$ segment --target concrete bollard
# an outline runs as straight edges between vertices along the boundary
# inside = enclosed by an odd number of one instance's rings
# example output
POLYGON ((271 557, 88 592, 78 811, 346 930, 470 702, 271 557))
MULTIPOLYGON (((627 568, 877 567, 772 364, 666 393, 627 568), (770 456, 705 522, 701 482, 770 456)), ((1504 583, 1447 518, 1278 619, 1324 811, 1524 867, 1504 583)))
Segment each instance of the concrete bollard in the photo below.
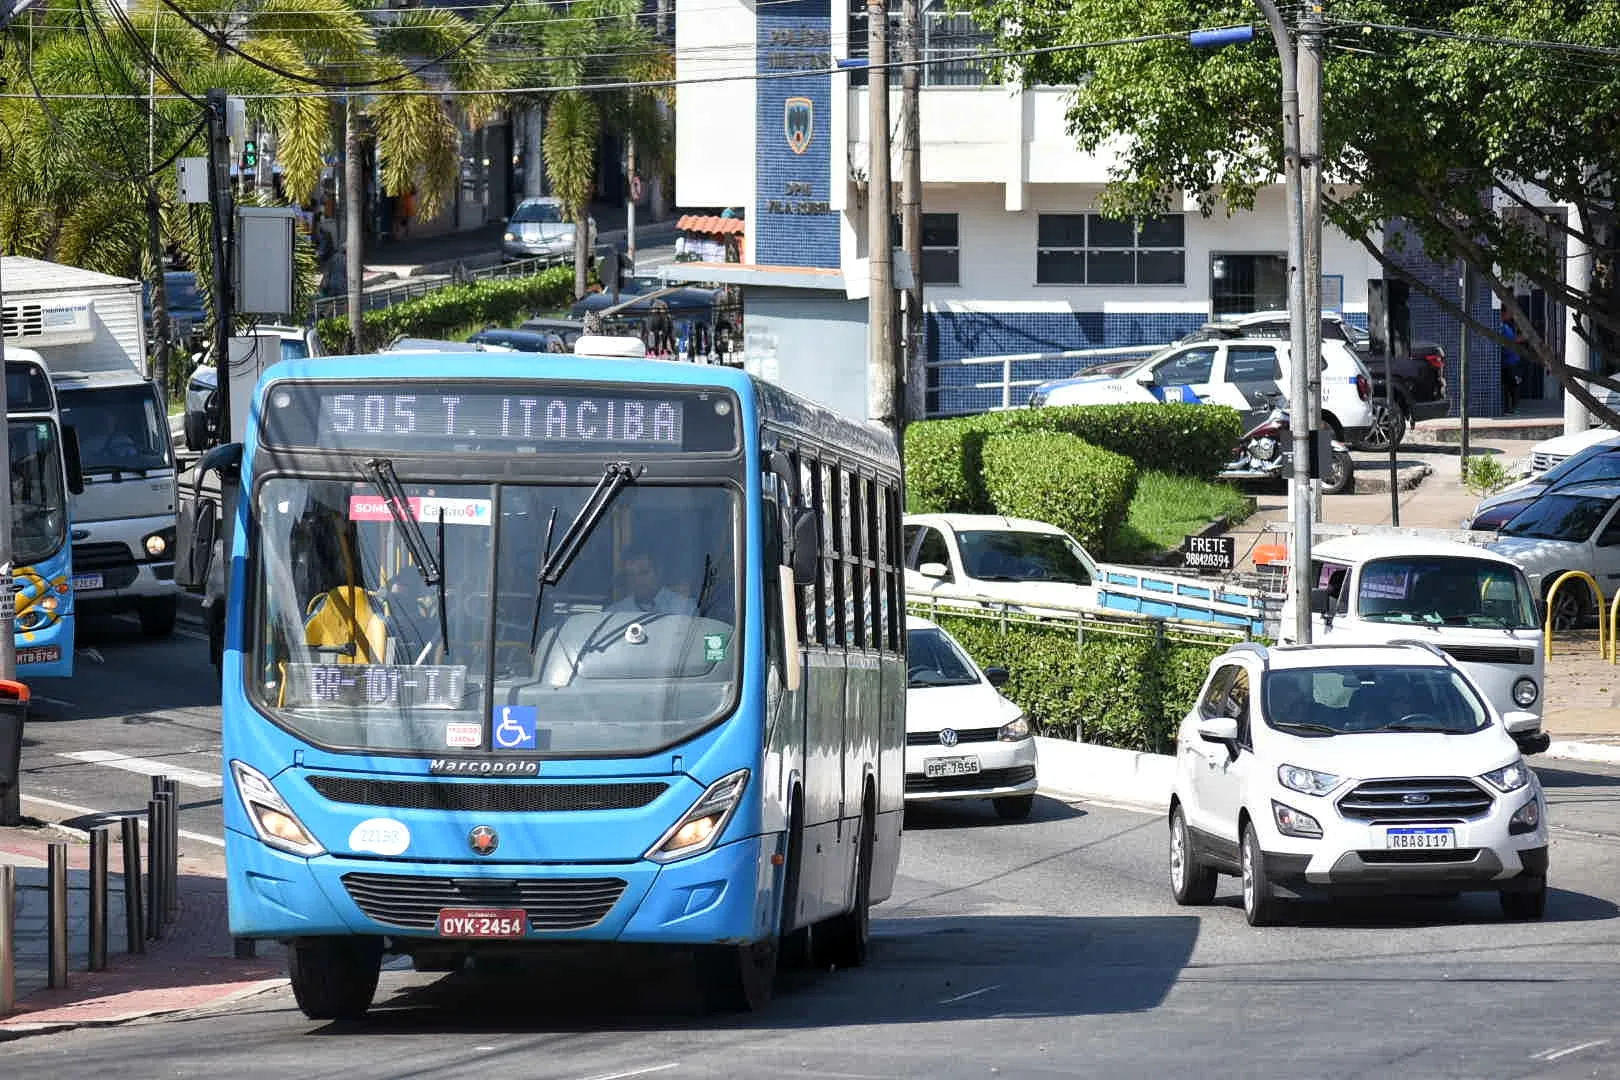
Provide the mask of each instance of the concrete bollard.
POLYGON ((68 909, 67 846, 65 842, 51 842, 48 846, 47 930, 48 950, 48 984, 51 989, 67 988, 68 950, 68 909))
POLYGON ((165 779, 165 790, 169 800, 168 815, 169 831, 167 846, 168 863, 167 920, 173 922, 178 918, 179 912, 178 883, 179 827, 178 821, 180 808, 179 781, 165 779))
POLYGON ((16 892, 15 869, 11 864, 2 864, 0 868, 0 1017, 14 1011, 16 999, 15 968, 15 926, 16 892))
POLYGON ((146 936, 143 912, 140 855, 139 818, 132 815, 121 819, 126 943, 126 952, 133 954, 144 953, 146 936))
POLYGON ((160 868, 162 864, 162 837, 164 830, 161 818, 162 803, 154 798, 147 803, 146 911, 146 936, 151 940, 158 940, 162 938, 163 919, 162 874, 160 868))
POLYGON ((109 907, 108 851, 109 833, 108 826, 100 825, 90 829, 89 906, 89 951, 87 969, 92 972, 105 970, 108 962, 109 907))

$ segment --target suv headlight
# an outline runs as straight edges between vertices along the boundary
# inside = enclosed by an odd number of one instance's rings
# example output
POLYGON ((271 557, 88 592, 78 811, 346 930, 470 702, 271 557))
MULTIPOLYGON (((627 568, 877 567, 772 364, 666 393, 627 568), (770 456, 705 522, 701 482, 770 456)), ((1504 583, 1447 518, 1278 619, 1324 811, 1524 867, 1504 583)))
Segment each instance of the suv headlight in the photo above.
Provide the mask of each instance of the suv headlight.
POLYGON ((1315 796, 1325 795, 1341 782, 1341 776, 1290 765, 1283 765, 1278 768, 1278 779, 1282 786, 1298 792, 1315 796))
POLYGON ((749 778, 749 770, 741 769, 728 775, 710 785, 686 813, 645 853, 644 857, 655 862, 665 863, 700 854, 714 845, 740 803, 749 778))
POLYGON ((1480 779, 1485 781, 1500 792, 1507 793, 1523 788, 1529 783, 1530 777, 1529 770, 1522 759, 1503 767, 1481 775, 1480 779))
POLYGON ((1521 707, 1526 708, 1534 703, 1539 695, 1539 689, 1534 680, 1528 677, 1522 677, 1513 683, 1512 694, 1514 702, 1521 707))
POLYGON ((323 854, 325 849, 299 819, 274 786, 261 772, 240 761, 232 760, 231 771, 248 817, 261 841, 270 846, 292 854, 308 858, 323 854))
POLYGON ((1015 742, 1028 738, 1032 735, 1028 720, 1025 716, 1021 715, 1012 721, 1004 725, 998 730, 997 737, 999 741, 1015 742))

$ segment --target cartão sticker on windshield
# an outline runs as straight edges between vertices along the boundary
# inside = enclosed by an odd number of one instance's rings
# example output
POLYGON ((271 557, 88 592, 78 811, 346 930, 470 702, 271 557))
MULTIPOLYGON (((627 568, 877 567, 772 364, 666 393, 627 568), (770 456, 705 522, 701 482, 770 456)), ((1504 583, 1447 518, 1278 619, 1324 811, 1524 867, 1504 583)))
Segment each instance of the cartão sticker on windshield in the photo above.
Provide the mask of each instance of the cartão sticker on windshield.
POLYGON ((705 662, 715 662, 725 660, 727 640, 725 635, 719 634, 704 635, 705 662))
POLYGON ((411 843, 409 829, 401 822, 388 818, 372 818, 361 822, 352 829, 349 838, 349 848, 354 851, 360 851, 386 856, 396 856, 405 852, 411 843))
MULTIPOLYGON (((408 502, 416 520, 421 523, 436 524, 442 519, 445 524, 492 526, 492 499, 464 499, 425 496, 408 498, 408 502)), ((386 500, 381 495, 351 495, 349 503, 349 519, 353 521, 369 521, 388 522, 393 520, 386 500)))

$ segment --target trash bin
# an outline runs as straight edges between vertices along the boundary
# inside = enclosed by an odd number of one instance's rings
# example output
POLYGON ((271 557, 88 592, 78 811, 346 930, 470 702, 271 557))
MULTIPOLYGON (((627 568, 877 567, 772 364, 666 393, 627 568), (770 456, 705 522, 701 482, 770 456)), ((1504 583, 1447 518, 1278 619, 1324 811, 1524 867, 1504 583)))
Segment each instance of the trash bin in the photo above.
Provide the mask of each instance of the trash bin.
POLYGON ((28 688, 23 683, 10 680, 0 680, 0 825, 16 825, 21 823, 20 804, 20 759, 23 727, 27 717, 30 695, 28 688))

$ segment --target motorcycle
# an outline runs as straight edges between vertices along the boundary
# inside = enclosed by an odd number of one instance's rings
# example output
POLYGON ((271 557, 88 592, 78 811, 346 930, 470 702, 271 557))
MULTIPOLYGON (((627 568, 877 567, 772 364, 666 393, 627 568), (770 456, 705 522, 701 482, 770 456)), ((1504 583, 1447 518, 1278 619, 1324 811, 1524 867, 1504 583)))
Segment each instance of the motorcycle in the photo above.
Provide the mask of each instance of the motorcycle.
MULTIPOLYGON (((1285 399, 1273 397, 1271 410, 1264 419, 1244 435, 1235 450, 1233 460, 1218 474, 1221 480, 1287 480, 1293 476, 1292 448, 1293 444, 1289 412, 1285 399)), ((1331 443, 1331 457, 1322 480, 1323 494, 1337 494, 1352 490, 1354 482, 1354 464, 1347 445, 1334 439, 1331 443)))

